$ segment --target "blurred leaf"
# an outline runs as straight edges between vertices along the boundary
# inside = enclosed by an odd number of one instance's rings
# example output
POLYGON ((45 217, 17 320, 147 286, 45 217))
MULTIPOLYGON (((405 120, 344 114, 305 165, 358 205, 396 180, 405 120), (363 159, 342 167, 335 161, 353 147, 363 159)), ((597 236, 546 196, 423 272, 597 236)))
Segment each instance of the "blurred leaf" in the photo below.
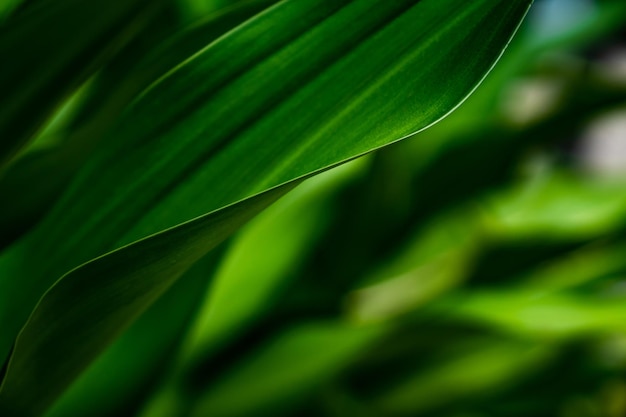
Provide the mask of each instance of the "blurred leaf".
POLYGON ((194 20, 202 17, 214 12, 220 8, 224 8, 244 2, 246 0, 179 0, 178 5, 184 15, 190 20, 194 20))
POLYGON ((196 324, 194 340, 189 348, 197 355, 208 356, 219 346, 242 330, 248 324, 261 316, 269 307, 277 293, 292 280, 296 268, 305 256, 323 228, 328 216, 330 197, 363 166, 353 162, 333 170, 326 172, 306 182, 256 218, 241 231, 223 261, 215 277, 210 296, 205 305, 206 314, 201 314, 202 322, 196 324))
POLYGON ((384 328, 375 326, 361 327, 339 322, 304 324, 288 331, 269 343, 252 357, 247 358, 206 393, 190 415, 199 417, 208 415, 219 417, 278 415, 279 410, 300 399, 310 391, 326 381, 345 367, 347 362, 382 334, 384 328))
POLYGON ((522 281, 530 288, 534 288, 538 291, 555 291, 576 288, 610 276, 619 276, 626 271, 626 258, 624 254, 626 250, 626 246, 622 241, 612 244, 591 244, 571 253, 566 256, 555 259, 540 266, 522 277, 522 281))
POLYGON ((514 236, 518 238, 533 236, 548 236, 553 239, 594 237, 602 235, 615 229, 626 215, 626 194, 623 181, 595 181, 563 173, 539 174, 533 178, 495 196, 482 205, 484 209, 484 220, 487 227, 493 234, 514 236))
POLYGON ((178 278, 190 265, 284 191, 285 187, 215 212, 225 206, 350 159, 420 130, 442 118, 472 91, 497 60, 529 6, 530 1, 473 2, 470 6, 459 0, 406 0, 390 3, 367 0, 346 2, 302 0, 283 2, 216 41, 145 92, 52 213, 34 232, 0 259, 3 337, 5 351, 36 301, 58 276, 91 258, 207 212, 213 213, 153 236, 75 269, 58 282, 43 298, 18 339, 0 394, 1 405, 16 412, 42 409, 128 324, 178 278), (31 253, 47 253, 37 264, 29 261, 31 253), (59 357, 71 345, 74 355, 59 357), (34 394, 39 400, 35 405, 29 400, 34 394), (449 10, 459 12, 450 20, 449 10), (18 278, 23 285, 11 285, 18 278))
POLYGON ((492 395, 495 391, 502 390, 539 368, 553 353, 554 348, 550 346, 541 346, 511 341, 494 341, 476 346, 471 346, 425 371, 409 378, 397 386, 389 388, 387 392, 374 401, 373 407, 382 415, 405 416, 420 415, 426 411, 439 407, 449 406, 461 400, 482 395, 492 395))
POLYGON ((506 332, 539 338, 566 338, 593 333, 603 333, 609 331, 626 332, 626 312, 623 295, 618 294, 612 297, 602 296, 583 296, 557 293, 553 294, 534 289, 526 289, 522 287, 506 291, 485 291, 465 293, 441 303, 437 308, 442 308, 461 320, 470 320, 494 326, 506 332))
POLYGON ((0 24, 8 16, 9 16, 14 9, 18 7, 22 0, 5 0, 0 3, 0 24))
POLYGON ((35 133, 62 102, 77 87, 92 74, 131 37, 161 2, 138 0, 115 2, 100 0, 85 2, 81 0, 46 1, 45 2, 10 19, 0 29, 0 53, 3 57, 3 64, 0 68, 0 89, 2 93, 0 104, 0 167, 6 164, 35 133))
POLYGON ((476 252, 481 249, 482 237, 475 210, 465 207, 431 222, 416 238, 415 241, 395 253, 391 260, 372 272, 362 287, 349 294, 348 299, 350 312, 357 320, 370 321, 387 320, 414 310, 439 297, 460 285, 466 277, 476 252))

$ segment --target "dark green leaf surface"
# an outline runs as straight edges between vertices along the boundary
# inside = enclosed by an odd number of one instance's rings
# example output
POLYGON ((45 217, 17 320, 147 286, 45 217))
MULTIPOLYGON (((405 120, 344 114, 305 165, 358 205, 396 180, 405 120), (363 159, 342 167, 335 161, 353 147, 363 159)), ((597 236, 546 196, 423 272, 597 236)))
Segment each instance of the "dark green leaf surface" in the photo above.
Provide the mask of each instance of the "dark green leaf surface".
POLYGON ((0 29, 0 54, 3 62, 0 69, 0 167, 10 160, 37 131, 66 97, 90 75, 95 72, 103 61, 121 47, 162 1, 129 0, 123 2, 100 0, 86 2, 82 0, 65 0, 61 1, 47 1, 8 20, 0 29))
POLYGON ((222 251, 218 249, 213 251, 198 262, 161 297, 77 379, 45 416, 50 417, 98 417, 128 415, 128 409, 137 409, 148 394, 167 372, 193 320, 206 296, 206 290, 218 259, 222 251))
POLYGON ((287 185, 204 217, 201 222, 191 222, 161 234, 165 239, 148 239, 99 259, 69 273, 63 280, 64 284, 52 287, 29 319, 30 324, 21 331, 18 346, 23 355, 13 357, 0 392, 0 415, 40 415, 104 347, 103 341, 110 343, 178 278, 208 251, 213 248, 251 217, 291 188, 287 185), (95 298, 81 296, 93 291, 93 277, 98 277, 99 292, 95 298), (34 388, 38 391, 36 403, 31 400, 34 388), (11 375, 13 369, 21 369, 18 373, 11 375), (38 381, 31 380, 37 374, 38 381))
MULTIPOLYGON (((7 246, 32 227, 49 211, 89 155, 110 129, 111 125, 143 89, 184 60, 229 30, 243 22, 278 0, 249 0, 210 16, 165 41, 155 49, 146 50, 145 45, 130 45, 102 70, 84 106, 71 122, 62 144, 51 149, 43 149, 28 154, 11 164, 0 178, 0 199, 10 199, 13 204, 0 206, 0 248, 7 246), (23 193, 23 189, 29 189, 30 193, 23 193)), ((157 30, 164 30, 162 22, 156 20, 157 30)))
POLYGON ((1 405, 17 413, 34 414, 46 407, 109 342, 195 261, 286 189, 280 188, 249 200, 245 198, 345 161, 412 134, 444 117, 475 88, 502 52, 528 8, 530 1, 406 0, 382 3, 374 0, 340 1, 303 0, 282 2, 217 41, 153 86, 135 105, 57 207, 34 232, 0 259, 0 323, 3 329, 0 350, 3 355, 42 293, 62 274, 86 261, 143 237, 241 200, 238 204, 131 245, 72 271, 47 292, 19 337, 0 395, 1 405), (28 253, 46 253, 39 263, 24 261, 28 253), (30 283, 17 287, 11 284, 17 280, 30 283), (29 400, 34 395, 40 399, 35 405, 29 400))

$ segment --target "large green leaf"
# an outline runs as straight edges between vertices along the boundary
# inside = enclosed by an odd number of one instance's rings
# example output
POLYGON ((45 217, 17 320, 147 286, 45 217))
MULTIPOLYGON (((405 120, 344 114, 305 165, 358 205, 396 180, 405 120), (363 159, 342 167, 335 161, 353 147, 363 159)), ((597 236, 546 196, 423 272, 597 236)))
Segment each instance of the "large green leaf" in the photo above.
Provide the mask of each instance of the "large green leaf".
POLYGON ((300 0, 284 1, 216 41, 162 79, 138 100, 51 214, 29 236, 0 259, 0 320, 3 330, 0 352, 5 352, 40 296, 63 273, 108 251, 131 244, 68 273, 42 298, 16 343, 0 395, 2 405, 19 413, 37 414, 126 326, 191 264, 242 223, 286 190, 282 187, 253 198, 261 192, 359 156, 421 130, 445 116, 474 89, 497 60, 529 7, 529 1, 404 0, 383 3, 373 0, 300 0), (138 239, 241 200, 240 203, 133 244, 138 239), (36 262, 30 260, 33 254, 47 254, 36 262), (34 394, 39 400, 35 405, 30 400, 34 394))

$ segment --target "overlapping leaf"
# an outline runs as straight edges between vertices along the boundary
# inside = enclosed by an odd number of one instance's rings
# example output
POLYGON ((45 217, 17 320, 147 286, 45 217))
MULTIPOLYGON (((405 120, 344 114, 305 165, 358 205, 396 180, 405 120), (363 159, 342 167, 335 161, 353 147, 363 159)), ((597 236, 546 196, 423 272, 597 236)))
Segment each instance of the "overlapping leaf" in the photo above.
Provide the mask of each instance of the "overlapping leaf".
POLYGON ((282 2, 217 41, 162 79, 139 99, 55 209, 33 233, 0 259, 2 306, 0 322, 6 331, 0 340, 0 352, 5 352, 42 293, 63 273, 110 250, 132 244, 71 271, 44 295, 19 337, 0 394, 1 406, 18 414, 37 415, 123 329, 191 265, 236 228, 290 187, 277 187, 385 145, 424 128, 443 117, 470 93, 498 58, 528 8, 530 1, 403 0, 394 2, 301 0, 282 2), (212 211, 205 216, 133 244, 138 239, 212 211), (39 262, 29 262, 31 254, 43 254, 39 262), (16 279, 29 285, 12 286, 16 279), (29 400, 34 395, 40 399, 36 405, 29 400))
POLYGON ((169 28, 160 20, 155 20, 139 36, 102 70, 94 82, 83 105, 63 131, 67 132, 61 145, 31 152, 10 165, 0 178, 0 198, 12 199, 10 205, 0 206, 0 248, 7 246, 28 230, 47 213, 98 143, 104 138, 114 122, 137 95, 150 84, 203 47, 231 29, 277 1, 273 0, 248 0, 209 16, 171 37, 155 48, 146 50, 144 42, 165 35, 176 28, 169 28), (30 193, 22 193, 27 188, 30 193), (162 35, 154 32, 167 32, 162 35))
POLYGON ((128 415, 129 411, 140 408, 148 395, 168 372, 169 368, 205 296, 213 270, 222 251, 214 250, 198 262, 143 314, 140 318, 99 357, 87 369, 71 386, 45 415, 47 417, 82 417, 86 415, 97 417, 128 415))

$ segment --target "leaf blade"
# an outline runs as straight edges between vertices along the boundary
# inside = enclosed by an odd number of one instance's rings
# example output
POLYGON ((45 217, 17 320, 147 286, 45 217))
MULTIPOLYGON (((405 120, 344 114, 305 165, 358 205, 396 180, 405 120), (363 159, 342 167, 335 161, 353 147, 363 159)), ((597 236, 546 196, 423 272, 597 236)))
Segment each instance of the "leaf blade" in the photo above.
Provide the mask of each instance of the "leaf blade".
MULTIPOLYGON (((344 2, 303 0, 285 1, 220 39, 176 70, 146 93, 121 127, 121 139, 95 160, 32 239, 7 257, 1 267, 15 268, 41 288, 49 286, 51 277, 73 266, 101 253, 209 211, 214 213, 139 242, 143 245, 164 245, 163 262, 175 262, 182 254, 168 236, 184 234, 202 247, 193 249, 205 254, 218 239, 211 237, 212 218, 228 219, 230 210, 244 210, 241 220, 264 207, 262 190, 269 189, 277 196, 284 188, 273 188, 315 173, 402 138, 439 120, 462 101, 490 70, 527 11, 531 1, 476 2, 469 6, 462 1, 406 0, 392 4, 366 0, 344 2), (42 265, 20 265, 20 255, 33 249, 54 254, 42 265), (437 21, 444 21, 451 9, 465 12, 441 33, 432 30, 437 21), (69 236, 64 234, 78 218, 84 228, 69 236), (231 48, 245 48, 245 53, 232 61, 231 48), (258 49, 251 51, 250 42, 258 42, 262 33, 266 36, 258 49), (346 34, 346 23, 358 22, 362 25, 346 34), (199 89, 197 81, 209 74, 214 77, 199 89), (441 58, 443 38, 447 40, 447 59, 441 58), (183 96, 186 102, 169 107, 170 102, 183 96), (63 235, 65 242, 59 249, 54 237, 63 235), (339 37, 337 46, 326 41, 330 35, 339 37), (238 200, 242 202, 219 212, 219 208, 238 200), (153 121, 156 109, 165 122, 153 121), (309 25, 289 27, 290 20, 309 25), (186 112, 199 103, 203 104, 186 116, 186 112), (161 130, 158 142, 150 135, 161 130), (304 80, 308 82, 301 88, 292 87, 304 80), (147 216, 142 215, 147 206, 153 208, 147 216), (168 143, 167 153, 158 144, 168 143), (110 200, 102 203, 103 191, 110 200)), ((19 378, 43 380, 27 363, 38 355, 22 350, 25 345, 56 344, 55 339, 36 330, 44 321, 30 320, 19 339, 0 396, 1 401, 19 401, 19 378)), ((80 284, 91 274, 103 276, 91 262, 65 276, 44 298, 34 314, 41 318, 41 308, 53 311, 66 304, 67 295, 54 296, 59 289, 80 285, 83 297, 99 299, 103 283, 80 284)), ((83 334, 91 348, 77 356, 94 357, 113 336, 83 334)), ((131 252, 146 254, 134 244, 96 261, 98 265, 131 252)), ((178 275, 170 270, 150 270, 170 284, 178 275)), ((75 337, 83 326, 70 315, 65 325, 75 337)), ((142 310, 151 300, 138 298, 132 301, 135 309, 142 310)), ((78 373, 84 366, 84 358, 65 366, 78 373)), ((133 319, 129 316, 112 320, 121 326, 133 319)), ((147 292, 154 291, 152 277, 145 282, 147 292)), ((37 300, 37 290, 21 300, 37 300)), ((217 237, 224 237, 232 228, 225 227, 217 237)))

